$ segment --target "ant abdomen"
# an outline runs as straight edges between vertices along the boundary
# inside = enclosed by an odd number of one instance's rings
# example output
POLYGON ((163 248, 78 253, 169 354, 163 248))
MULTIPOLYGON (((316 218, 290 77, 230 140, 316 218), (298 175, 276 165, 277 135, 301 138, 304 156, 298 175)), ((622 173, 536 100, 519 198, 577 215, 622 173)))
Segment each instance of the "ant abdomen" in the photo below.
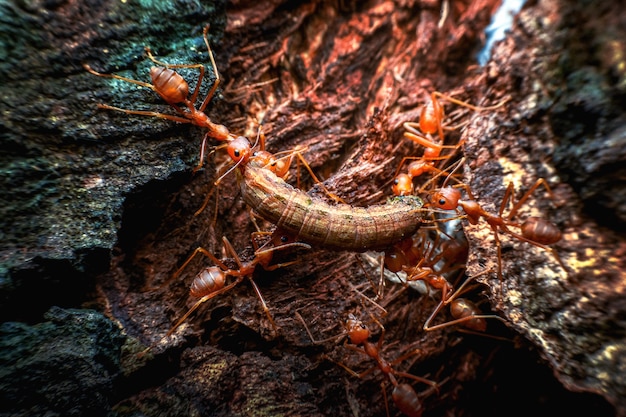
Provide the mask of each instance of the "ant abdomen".
POLYGON ((532 241, 543 244, 548 245, 555 243, 561 240, 562 234, 556 225, 543 218, 534 216, 528 218, 522 223, 521 228, 522 235, 532 241))
POLYGON ((190 288, 190 295, 199 298, 212 293, 224 287, 226 278, 226 274, 217 266, 213 266, 203 269, 194 279, 190 288))
MULTIPOLYGON (((453 318, 458 319, 480 315, 481 313, 477 306, 470 300, 462 298, 457 298, 450 305, 450 312, 453 318)), ((485 318, 474 318, 463 322, 463 326, 470 329, 481 332, 485 332, 487 325, 485 318)))
POLYGON ((394 387, 392 394, 392 398, 397 407, 401 412, 410 417, 421 417, 423 410, 421 402, 411 385, 404 383, 400 383, 394 387))
POLYGON ((169 103, 180 103, 186 100, 189 93, 188 83, 183 78, 183 77, 173 70, 168 68, 152 66, 150 70, 150 75, 157 92, 169 103))

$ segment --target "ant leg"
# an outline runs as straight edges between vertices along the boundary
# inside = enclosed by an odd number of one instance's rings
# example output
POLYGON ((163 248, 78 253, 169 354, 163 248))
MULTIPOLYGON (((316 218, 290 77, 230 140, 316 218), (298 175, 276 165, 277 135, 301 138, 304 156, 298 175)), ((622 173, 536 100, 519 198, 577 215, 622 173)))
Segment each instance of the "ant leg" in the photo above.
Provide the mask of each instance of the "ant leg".
POLYGON ((297 151, 294 152, 297 157, 297 163, 299 168, 300 160, 304 166, 307 170, 313 179, 323 190, 329 197, 340 203, 347 204, 345 201, 338 196, 328 190, 324 184, 317 177, 310 166, 301 154, 297 151))
POLYGON ((222 261, 218 259, 211 253, 202 247, 198 247, 187 259, 179 269, 174 273, 173 277, 174 279, 179 276, 182 272, 195 257, 199 253, 207 257, 223 270, 227 271, 229 269, 222 261))
POLYGON ((156 87, 152 84, 129 78, 125 77, 115 74, 111 74, 101 73, 96 71, 92 69, 90 65, 86 64, 83 64, 83 68, 92 74, 98 76, 108 78, 112 78, 124 81, 142 86, 151 89, 156 92, 156 87))
POLYGON ((206 45, 209 56, 216 78, 210 90, 200 106, 199 111, 203 112, 212 98, 220 83, 221 79, 217 66, 215 62, 214 58, 209 42, 208 37, 208 33, 209 25, 206 25, 203 31, 203 35, 204 41, 206 45))
MULTIPOLYGON (((219 184, 224 176, 232 170, 228 170, 225 174, 222 175, 215 181, 211 190, 207 195, 200 208, 195 212, 194 211, 194 216, 198 216, 207 206, 213 193, 216 192, 215 212, 213 222, 215 225, 217 218, 217 213, 219 193, 219 184)), ((193 173, 197 172, 203 165, 204 155, 203 155, 205 143, 207 136, 206 134, 203 142, 200 156, 200 160, 197 166, 193 169, 193 173)), ((216 147, 212 149, 209 155, 213 153, 217 150, 228 145, 224 144, 216 147)))
MULTIPOLYGON (((416 143, 430 149, 440 150, 444 148, 454 148, 457 146, 449 145, 442 145, 434 142, 428 138, 421 135, 416 131, 414 132, 408 131, 404 133, 404 137, 411 140, 416 143)), ((403 124, 407 130, 413 130, 415 129, 409 129, 408 123, 403 124)))
POLYGON ((213 213, 212 225, 216 224, 218 212, 219 194, 219 187, 213 187, 207 195, 204 200, 200 208, 195 212, 194 211, 194 216, 197 216, 205 210, 210 200, 210 199, 214 192, 216 196, 215 200, 214 215, 213 213))
POLYGON ((463 101, 454 98, 438 91, 434 91, 432 94, 433 97, 438 97, 445 100, 453 103, 470 109, 471 110, 479 112, 484 111, 489 111, 498 109, 510 100, 510 96, 506 98, 499 103, 495 105, 483 107, 479 106, 475 106, 463 101))
POLYGON ((166 63, 155 58, 150 48, 146 46, 145 49, 147 55, 150 60, 156 64, 166 68, 178 68, 197 69, 195 68, 201 69, 205 68, 203 64, 172 64, 166 63))
MULTIPOLYGON (((389 404, 387 396, 387 391, 386 393, 385 385, 384 381, 380 383, 381 387, 381 390, 383 394, 383 396, 386 412, 387 417, 391 416, 390 415, 389 408, 389 404)), ((395 389, 397 386, 393 388, 395 389)))
MULTIPOLYGON (((370 368, 362 372, 357 372, 350 368, 346 365, 340 362, 336 361, 325 355, 324 355, 328 360, 332 362, 341 367, 354 377, 361 379, 363 378, 377 369, 379 369, 377 365, 370 368)), ((364 355, 368 354, 362 349, 356 346, 349 344, 345 340, 343 347, 350 350, 357 352, 364 355)))
MULTIPOLYGON (((497 319, 505 323, 507 321, 501 317, 497 315, 481 315, 473 314, 471 315, 452 320, 447 322, 432 326, 428 322, 429 326, 427 328, 425 324, 424 331, 432 331, 440 329, 446 327, 464 323, 469 322, 475 321, 481 319, 497 319)), ((458 300, 463 300, 462 298, 458 300)))
POLYGON ((270 322, 275 333, 278 333, 278 328, 274 320, 260 291, 258 287, 250 275, 248 275, 248 279, 250 282, 255 292, 261 303, 262 308, 266 315, 269 321, 270 322))
POLYGON ((468 327, 482 330, 486 326, 477 320, 490 319, 491 318, 500 320, 506 324, 506 320, 496 315, 489 315, 477 314, 478 310, 475 305, 468 300, 458 298, 464 291, 466 286, 477 277, 491 272, 491 269, 486 269, 479 273, 467 278, 463 284, 452 294, 446 298, 442 297, 442 300, 428 318, 423 327, 425 331, 431 331, 463 323, 468 323, 468 327), (431 326, 431 323, 444 306, 455 303, 451 308, 451 313, 454 307, 453 317, 458 317, 453 320, 436 325, 431 326))
POLYGON ((444 304, 447 305, 459 296, 465 292, 465 289, 470 282, 481 276, 492 272, 492 270, 488 268, 476 274, 469 277, 459 286, 457 290, 444 300, 444 304))
POLYGON ((202 247, 197 247, 194 251, 185 261, 181 267, 175 271, 173 275, 160 285, 156 287, 148 287, 147 289, 148 291, 162 288, 170 284, 174 280, 179 277, 189 264, 199 253, 207 257, 213 261, 219 267, 224 270, 228 270, 228 267, 207 250, 202 247))
POLYGON ((507 187, 500 206, 498 213, 501 218, 503 216, 502 215, 507 204, 512 200, 514 192, 514 186, 512 182, 510 182, 507 187))
POLYGON ((502 253, 501 242, 498 235, 498 231, 496 227, 492 227, 494 237, 496 245, 497 251, 497 274, 500 285, 500 300, 501 302, 504 292, 503 281, 504 281, 502 273, 502 253))
POLYGON ((554 196, 551 189, 545 179, 539 178, 535 183, 520 199, 514 206, 507 217, 507 219, 512 219, 515 215, 519 209, 526 201, 530 196, 540 185, 544 186, 550 198, 554 201, 554 196))
POLYGON ((194 169, 192 171, 193 175, 194 174, 201 169, 204 163, 205 153, 207 140, 209 136, 209 133, 206 133, 203 138, 200 149, 200 154, 198 163, 194 169))
POLYGON ((360 256, 355 253, 355 258, 364 274, 370 285, 375 294, 375 299, 381 300, 383 298, 384 284, 384 258, 379 258, 379 262, 381 266, 381 271, 378 286, 370 276, 367 271, 360 256))
MULTIPOLYGON (((295 149, 295 150, 276 153, 275 156, 280 154, 290 152, 286 155, 277 159, 277 162, 285 160, 280 168, 275 171, 276 175, 282 178, 287 175, 289 167, 294 157, 296 157, 297 169, 299 173, 301 163, 306 169, 315 183, 319 185, 326 194, 331 198, 340 203, 346 204, 346 202, 338 196, 328 190, 320 179, 315 174, 310 166, 300 152, 306 149, 295 149)), ((297 188, 300 188, 299 177, 298 178, 297 188)))
MULTIPOLYGON (((437 382, 415 375, 406 372, 398 371, 394 371, 394 375, 414 380, 419 382, 424 383, 433 387, 438 387, 437 382)), ((392 361, 390 365, 395 365, 411 357, 421 353, 421 349, 414 349, 409 352, 402 355, 392 361)))
MULTIPOLYGON (((337 335, 328 337, 324 339, 318 340, 315 339, 306 322, 302 316, 299 311, 309 306, 314 303, 310 303, 305 306, 299 308, 294 311, 296 317, 302 324, 305 330, 311 341, 315 345, 321 345, 325 343, 334 340, 336 344, 342 338, 346 336, 344 332, 337 335)), ((327 359, 336 363, 336 362, 326 356, 327 359)))
POLYGON ((189 123, 193 122, 189 119, 168 114, 150 111, 132 110, 125 109, 104 104, 97 104, 98 108, 117 111, 129 114, 140 115, 145 116, 156 117, 169 120, 180 123, 189 123))
POLYGON ((165 337, 171 336, 176 329, 202 304, 207 301, 232 289, 242 281, 244 277, 242 276, 238 276, 235 281, 228 285, 216 291, 201 298, 184 314, 168 332, 165 337))

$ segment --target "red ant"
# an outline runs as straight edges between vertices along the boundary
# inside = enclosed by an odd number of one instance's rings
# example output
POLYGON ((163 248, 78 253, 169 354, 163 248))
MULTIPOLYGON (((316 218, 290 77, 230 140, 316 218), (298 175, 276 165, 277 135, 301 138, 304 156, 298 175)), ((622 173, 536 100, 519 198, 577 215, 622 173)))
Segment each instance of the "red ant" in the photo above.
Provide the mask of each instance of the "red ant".
MULTIPOLYGON (((260 125, 258 135, 255 142, 252 146, 246 137, 242 136, 234 138, 227 143, 216 148, 226 147, 227 152, 234 164, 213 183, 214 187, 205 199, 200 209, 196 211, 195 215, 197 215, 205 209, 214 191, 217 190, 220 183, 231 171, 238 169, 238 177, 246 168, 249 162, 254 162, 255 167, 270 171, 278 177, 284 180, 289 173, 289 169, 295 156, 299 173, 301 163, 306 168, 311 177, 323 190, 327 195, 336 201, 343 203, 342 199, 329 191, 317 177, 310 166, 303 157, 301 153, 304 149, 301 148, 290 151, 285 151, 273 154, 265 150, 265 135, 262 133, 260 125)), ((298 180, 297 187, 300 188, 300 179, 298 175, 298 180)))
POLYGON ((426 321, 423 327, 425 331, 431 331, 450 326, 459 324, 468 329, 482 333, 486 331, 487 324, 486 319, 493 318, 506 323, 506 320, 496 315, 487 315, 483 314, 476 304, 470 300, 465 298, 457 298, 463 292, 468 283, 472 281, 479 276, 492 272, 488 269, 468 278, 465 281, 455 292, 448 296, 442 296, 442 300, 433 311, 426 321), (454 320, 431 326, 432 321, 442 309, 442 308, 448 305, 450 306, 450 313, 454 320))
POLYGON ((208 129, 202 141, 199 164, 194 168, 194 173, 202 167, 207 139, 210 137, 222 141, 229 141, 235 138, 224 125, 216 124, 211 121, 204 111, 212 98, 221 80, 208 40, 208 34, 209 24, 203 29, 203 36, 214 71, 216 78, 209 92, 198 109, 195 108, 195 103, 198 97, 199 91, 205 72, 204 64, 168 64, 157 60, 153 55, 149 47, 145 48, 148 58, 160 67, 151 67, 150 74, 153 84, 124 77, 114 74, 106 74, 95 71, 87 64, 83 64, 84 68, 93 75, 121 80, 149 88, 158 94, 182 116, 178 116, 150 111, 132 110, 124 109, 104 104, 98 104, 99 108, 123 112, 129 114, 142 115, 162 118, 180 123, 190 123, 208 129), (182 76, 170 68, 198 68, 200 73, 195 88, 189 98, 189 86, 182 76), (182 108, 179 103, 183 104, 182 108))
MULTIPOLYGON (((296 263, 296 261, 270 265, 274 251, 292 247, 303 247, 310 250, 310 246, 304 243, 290 241, 279 234, 274 233, 272 242, 276 244, 268 249, 259 248, 254 238, 252 239, 255 251, 254 259, 243 263, 226 237, 222 238, 226 250, 236 263, 239 269, 230 269, 226 264, 202 247, 198 247, 193 253, 174 274, 171 279, 176 279, 197 254, 201 254, 212 260, 216 265, 205 268, 195 276, 190 288, 190 295, 199 299, 176 323, 168 332, 166 337, 170 336, 200 305, 214 297, 224 293, 236 286, 247 276, 257 296, 261 302, 262 307, 275 331, 277 327, 262 296, 260 291, 251 276, 255 269, 257 264, 261 265, 267 272, 296 263), (234 281, 227 285, 225 279, 229 276, 237 277, 234 281)), ((252 235, 263 234, 262 232, 257 232, 252 235)))
POLYGON ((393 256, 389 258, 387 252, 385 258, 386 266, 393 272, 404 271, 407 275, 406 282, 423 281, 430 287, 441 291, 441 301, 433 311, 424 324, 424 331, 430 331, 458 324, 471 331, 486 332, 486 319, 493 318, 506 322, 501 317, 494 315, 484 315, 472 300, 459 297, 464 291, 469 282, 481 275, 486 274, 489 270, 484 271, 474 276, 470 277, 455 291, 447 276, 457 271, 464 269, 469 247, 466 239, 453 238, 446 233, 438 230, 438 237, 433 241, 423 234, 417 239, 410 238, 395 247, 392 252, 393 256), (443 308, 449 305, 453 320, 451 321, 431 326, 431 322, 443 308), (418 262, 414 267, 407 266, 413 262, 418 262), (438 248, 437 253, 434 248, 438 248))
POLYGON ((434 90, 430 95, 420 113, 419 122, 407 122, 403 125, 406 131, 403 136, 425 147, 422 157, 404 157, 400 163, 395 175, 394 184, 391 189, 395 195, 407 195, 412 193, 413 189, 412 179, 430 171, 440 171, 434 166, 436 161, 446 160, 453 156, 453 153, 441 157, 441 152, 445 149, 457 149, 462 146, 462 142, 455 145, 444 145, 444 128, 443 124, 444 110, 438 98, 443 99, 477 112, 495 110, 507 102, 508 98, 493 106, 485 107, 474 106, 434 90), (406 174, 398 174, 406 160, 415 160, 409 164, 406 174), (436 133, 438 134, 438 142, 431 136, 436 133))
MULTIPOLYGON (((483 315, 475 304, 470 300, 458 297, 463 291, 469 282, 475 278, 488 272, 488 270, 469 278, 455 291, 452 285, 446 276, 464 268, 465 261, 469 247, 466 240, 455 239, 438 230, 437 238, 433 241, 423 234, 415 241, 411 238, 405 240, 402 244, 395 247, 394 254, 387 267, 393 267, 392 272, 397 272, 401 270, 407 273, 406 282, 423 281, 430 287, 441 291, 441 301, 428 318, 424 325, 424 330, 429 331, 453 325, 460 324, 469 329, 481 332, 486 330, 486 318, 492 318, 503 319, 495 315, 483 315), (450 312, 454 320, 434 326, 429 325, 443 307, 450 305, 450 312), (409 267, 413 262, 418 262, 414 267, 409 267), (438 248, 437 254, 434 249, 438 248)), ((384 262, 388 262, 387 254, 384 262)))
MULTIPOLYGON (((392 398, 397 407, 401 412, 410 417, 418 417, 422 415, 423 409, 421 402, 412 386, 406 383, 399 383, 397 378, 402 377, 411 379, 425 383, 437 389, 438 384, 433 381, 408 373, 395 370, 392 366, 417 353, 415 350, 408 353, 390 362, 384 359, 381 354, 385 331, 384 327, 377 321, 376 321, 381 328, 381 335, 377 343, 373 343, 369 341, 370 333, 369 329, 359 320, 354 315, 350 314, 345 324, 350 344, 344 343, 345 347, 364 354, 368 356, 376 362, 376 367, 373 367, 361 373, 357 373, 341 363, 335 362, 356 377, 362 378, 377 368, 382 372, 394 387, 392 393, 392 398)), ((388 416, 389 414, 387 396, 386 392, 383 391, 388 416)))
POLYGON ((520 208, 537 188, 543 184, 550 198, 554 198, 548 183, 541 177, 521 198, 513 207, 507 216, 503 218, 503 212, 508 203, 513 200, 514 188, 513 183, 509 183, 497 214, 490 213, 483 209, 474 198, 468 185, 461 183, 455 186, 445 186, 435 192, 432 198, 432 205, 443 210, 457 210, 462 208, 470 224, 477 224, 481 217, 489 224, 492 229, 497 248, 498 275, 501 285, 501 292, 503 288, 502 268, 501 243, 497 233, 501 231, 521 241, 529 243, 552 253, 562 268, 567 271, 562 261, 555 250, 547 245, 555 243, 561 239, 562 235, 556 226, 545 219, 538 217, 530 217, 520 224, 512 220, 520 208), (467 200, 461 199, 461 191, 456 187, 464 188, 468 196, 467 200), (515 232, 509 227, 516 227, 521 230, 521 234, 515 232))

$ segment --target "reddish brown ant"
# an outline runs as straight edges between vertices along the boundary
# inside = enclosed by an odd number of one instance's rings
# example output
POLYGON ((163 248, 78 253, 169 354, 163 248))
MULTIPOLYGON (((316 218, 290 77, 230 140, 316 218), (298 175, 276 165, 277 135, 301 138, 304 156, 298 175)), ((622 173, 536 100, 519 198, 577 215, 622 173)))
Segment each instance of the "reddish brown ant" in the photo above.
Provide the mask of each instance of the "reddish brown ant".
MULTIPOLYGON (((265 136, 262 131, 262 126, 259 126, 258 134, 255 142, 252 146, 246 137, 241 136, 237 137, 214 149, 225 147, 228 154, 234 164, 213 183, 214 187, 207 195, 202 205, 194 214, 198 216, 206 207, 213 193, 217 191, 220 183, 232 170, 237 170, 239 181, 241 181, 241 174, 246 168, 251 161, 255 167, 272 172, 279 178, 283 180, 288 176, 291 164, 295 157, 299 173, 300 163, 306 168, 311 177, 324 191, 328 196, 339 202, 344 202, 341 198, 330 192, 317 177, 310 166, 301 154, 307 148, 299 148, 289 151, 284 151, 273 154, 267 151, 265 145, 265 136)), ((298 174, 297 182, 298 189, 300 185, 300 179, 298 174)))
POLYGON ((461 183, 454 186, 444 186, 433 194, 431 204, 437 208, 444 210, 458 210, 462 208, 470 224, 477 224, 481 217, 488 223, 492 230, 497 247, 498 276, 501 286, 501 293, 503 288, 501 246, 498 232, 500 231, 512 237, 551 252, 562 268, 567 271, 565 266, 555 250, 547 245, 555 243, 561 239, 562 235, 556 226, 543 218, 535 217, 530 217, 521 224, 512 220, 521 207, 538 187, 543 185, 549 196, 554 198, 548 183, 541 177, 521 198, 518 202, 514 204, 508 215, 504 218, 503 213, 509 202, 513 201, 514 189, 513 183, 509 183, 497 214, 490 213, 481 207, 474 198, 468 185, 461 183), (459 187, 465 189, 468 199, 462 199, 459 187), (515 227, 521 229, 521 234, 514 232, 510 227, 515 227))
POLYGON ((470 300, 465 298, 459 298, 459 295, 463 293, 467 285, 476 278, 492 271, 488 269, 473 276, 467 278, 463 284, 451 295, 443 297, 441 301, 433 311, 426 321, 423 327, 425 331, 431 331, 454 325, 461 325, 467 329, 482 333, 486 331, 487 325, 486 319, 497 319, 505 323, 507 321, 496 315, 489 315, 483 314, 476 304, 470 300), (450 305, 450 313, 454 320, 431 326, 431 323, 444 306, 450 305))
POLYGON ((443 99, 477 112, 495 110, 507 102, 508 98, 495 105, 487 107, 480 107, 461 101, 437 91, 433 91, 429 96, 420 113, 419 122, 407 122, 403 125, 405 129, 404 137, 416 143, 425 147, 422 157, 404 157, 400 163, 395 175, 394 184, 391 189, 395 195, 410 195, 413 190, 413 179, 427 172, 440 170, 435 167, 436 161, 445 161, 453 156, 455 152, 441 157, 441 152, 445 149, 451 149, 455 150, 462 146, 462 142, 452 145, 444 145, 444 128, 443 124, 444 110, 438 98, 443 99), (407 160, 414 160, 409 165, 406 174, 399 174, 401 168, 407 160), (438 140, 434 139, 432 135, 437 133, 438 140))
POLYGON ((451 276, 461 274, 465 268, 469 247, 464 235, 449 230, 450 235, 437 227, 435 238, 431 238, 430 233, 426 233, 423 228, 414 236, 406 239, 385 252, 385 266, 391 271, 396 273, 401 271, 407 274, 406 278, 400 279, 400 282, 408 283, 422 281, 429 287, 441 291, 441 301, 433 311, 424 324, 424 330, 428 331, 459 324, 468 329, 481 332, 486 330, 486 318, 504 319, 494 315, 483 315, 476 305, 472 301, 458 297, 464 292, 467 285, 477 277, 489 272, 489 269, 469 278, 455 291, 450 281, 451 276), (442 309, 449 305, 452 316, 454 320, 434 326, 430 323, 442 309))
MULTIPOLYGON (((365 354, 376 362, 376 366, 360 373, 356 372, 344 365, 336 361, 336 363, 354 376, 362 378, 376 369, 380 370, 394 387, 392 393, 392 398, 397 407, 401 412, 410 417, 418 417, 422 415, 423 407, 421 402, 412 386, 406 383, 399 383, 398 378, 402 377, 411 379, 428 384, 432 387, 437 388, 438 384, 433 381, 405 372, 398 371, 393 368, 394 365, 419 352, 414 350, 390 362, 384 359, 381 355, 385 332, 384 327, 376 320, 381 329, 381 334, 377 343, 369 342, 370 330, 360 321, 354 315, 350 314, 345 324, 347 335, 351 344, 345 343, 344 346, 349 349, 365 354)), ((388 416, 389 414, 387 396, 386 392, 383 391, 388 416)))
POLYGON ((210 90, 200 106, 196 109, 195 104, 205 72, 204 64, 168 64, 157 60, 153 55, 149 47, 145 48, 148 58, 160 67, 151 67, 150 72, 152 84, 113 74, 106 74, 95 71, 87 64, 83 64, 84 68, 93 75, 121 80, 152 89, 158 94, 182 116, 179 116, 150 111, 130 110, 103 104, 98 104, 99 108, 123 112, 129 114, 157 117, 181 123, 190 123, 208 129, 202 141, 199 164, 195 167, 194 172, 202 168, 207 138, 212 138, 222 141, 228 141, 235 139, 226 126, 214 123, 209 118, 204 111, 212 98, 221 80, 208 40, 208 34, 209 24, 203 29, 203 37, 216 78, 210 90), (197 68, 199 72, 197 83, 189 98, 189 86, 183 77, 171 68, 197 68), (179 106, 180 102, 184 106, 179 106))
POLYGON ((171 279, 176 279, 193 259, 200 253, 213 261, 216 265, 205 268, 195 276, 190 288, 190 295, 199 299, 176 323, 168 332, 166 336, 170 336, 200 305, 214 297, 224 293, 236 286, 247 276, 257 296, 261 302, 262 307, 275 331, 277 327, 261 294, 259 289, 251 277, 257 265, 261 265, 265 270, 270 271, 293 264, 297 261, 269 265, 274 251, 294 247, 303 247, 310 250, 310 246, 304 243, 280 240, 280 234, 274 234, 275 240, 279 240, 269 249, 258 248, 254 238, 252 239, 255 250, 254 258, 246 263, 242 261, 227 238, 222 238, 224 246, 228 254, 232 256, 238 267, 237 269, 230 269, 226 264, 202 247, 198 247, 192 254, 174 274, 171 279), (236 277, 234 281, 227 285, 225 279, 229 276, 236 277))
POLYGON ((443 146, 444 136, 444 129, 443 120, 445 116, 443 107, 437 98, 439 98, 467 108, 476 112, 495 110, 507 102, 508 98, 493 106, 483 107, 475 106, 437 91, 433 91, 428 98, 420 113, 420 119, 418 123, 412 122, 403 123, 407 131, 404 136, 421 144, 425 134, 429 138, 436 132, 439 138, 439 144, 428 141, 424 145, 437 155, 428 155, 434 157, 438 156, 442 149, 447 148, 453 148, 456 146, 443 146))

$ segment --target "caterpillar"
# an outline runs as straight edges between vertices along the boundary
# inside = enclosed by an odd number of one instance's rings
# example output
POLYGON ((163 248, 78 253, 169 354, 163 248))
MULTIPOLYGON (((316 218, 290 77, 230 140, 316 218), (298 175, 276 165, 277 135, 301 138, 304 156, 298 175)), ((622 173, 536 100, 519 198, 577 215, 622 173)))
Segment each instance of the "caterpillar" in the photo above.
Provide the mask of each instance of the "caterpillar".
POLYGON ((424 211, 422 200, 416 196, 398 196, 389 199, 386 203, 367 207, 357 207, 346 204, 330 204, 321 199, 313 197, 300 190, 293 187, 266 167, 265 159, 252 157, 237 170, 238 180, 244 201, 261 217, 277 226, 280 230, 294 235, 308 243, 330 249, 362 252, 373 249, 384 249, 414 234, 421 225, 424 211))

